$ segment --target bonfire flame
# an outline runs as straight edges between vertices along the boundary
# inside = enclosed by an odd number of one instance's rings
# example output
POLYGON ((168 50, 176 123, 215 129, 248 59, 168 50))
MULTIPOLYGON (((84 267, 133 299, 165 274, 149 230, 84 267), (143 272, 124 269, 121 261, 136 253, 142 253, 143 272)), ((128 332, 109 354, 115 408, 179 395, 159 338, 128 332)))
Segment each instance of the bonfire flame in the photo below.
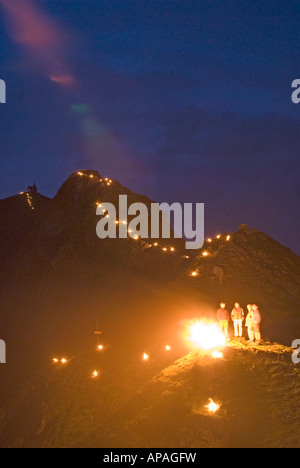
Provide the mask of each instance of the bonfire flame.
POLYGON ((198 321, 189 327, 189 332, 188 339, 193 343, 202 348, 207 350, 213 348, 220 346, 226 346, 226 339, 219 327, 216 323, 206 324, 198 321))

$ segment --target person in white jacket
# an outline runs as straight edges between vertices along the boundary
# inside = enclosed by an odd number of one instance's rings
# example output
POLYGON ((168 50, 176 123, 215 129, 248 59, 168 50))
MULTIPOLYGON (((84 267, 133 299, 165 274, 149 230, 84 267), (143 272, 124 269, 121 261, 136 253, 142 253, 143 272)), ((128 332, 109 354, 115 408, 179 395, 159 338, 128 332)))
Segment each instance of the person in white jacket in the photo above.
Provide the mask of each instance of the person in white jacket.
POLYGON ((248 316, 247 314, 245 325, 248 329, 248 334, 249 340, 250 342, 254 342, 253 323, 253 311, 252 306, 253 305, 249 304, 247 306, 248 312, 248 316))
POLYGON ((262 340, 260 326, 262 319, 261 314, 257 305, 255 304, 252 305, 253 314, 253 318, 252 323, 253 321, 252 329, 254 334, 254 338, 256 342, 256 344, 260 344, 262 340))

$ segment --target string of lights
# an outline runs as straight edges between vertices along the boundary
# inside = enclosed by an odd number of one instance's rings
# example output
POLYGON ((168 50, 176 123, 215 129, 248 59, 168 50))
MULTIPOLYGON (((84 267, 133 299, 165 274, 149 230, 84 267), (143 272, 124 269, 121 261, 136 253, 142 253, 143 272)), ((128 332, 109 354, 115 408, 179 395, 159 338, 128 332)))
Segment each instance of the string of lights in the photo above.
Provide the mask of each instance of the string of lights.
POLYGON ((27 203, 31 210, 33 210, 36 208, 33 205, 32 195, 31 197, 30 193, 26 192, 20 192, 20 195, 25 195, 26 197, 26 199, 27 203))
MULTIPOLYGON (((80 356, 80 354, 69 359, 65 357, 58 358, 58 357, 52 359, 52 365, 55 365, 55 367, 66 367, 76 357, 80 356)), ((222 407, 221 403, 214 403, 213 399, 209 398, 209 403, 204 406, 204 411, 213 414, 217 412, 222 407)), ((210 356, 211 359, 216 360, 224 359, 224 354, 216 349, 214 351, 210 351, 208 346, 204 346, 204 350, 206 348, 205 354, 210 356)), ((101 370, 95 369, 87 373, 87 379, 93 380, 97 380, 101 375, 101 370)), ((151 353, 144 351, 141 356, 141 361, 145 363, 151 363, 151 353)), ((161 349, 165 352, 168 353, 174 349, 168 344, 161 349)), ((105 347, 101 344, 96 347, 96 352, 105 350, 105 347)), ((161 355, 156 353, 158 358, 161 355)), ((85 351, 82 355, 87 353, 85 351)))
MULTIPOLYGON (((156 248, 160 249, 162 253, 166 253, 177 254, 176 250, 174 246, 169 246, 162 245, 157 242, 152 243, 144 241, 139 235, 138 233, 134 233, 131 229, 128 229, 127 232, 128 233, 127 240, 132 240, 139 243, 143 247, 147 246, 147 248, 156 248)), ((80 177, 87 177, 87 178, 98 182, 107 186, 112 186, 113 180, 106 177, 106 178, 97 177, 96 175, 81 171, 76 173, 80 177)), ((27 203, 31 210, 36 209, 33 205, 32 196, 27 192, 20 192, 20 195, 26 195, 27 203)), ((190 271, 189 276, 194 278, 199 276, 199 270, 190 271)), ((209 257, 212 253, 208 250, 204 250, 202 253, 202 257, 209 257)), ((115 222, 117 226, 121 224, 125 225, 129 222, 122 220, 117 220, 115 222)), ((220 240, 224 237, 222 234, 218 234, 215 239, 216 240, 220 240)), ((211 244, 215 241, 211 238, 207 238, 207 243, 211 244)), ((231 235, 226 235, 225 239, 227 242, 231 240, 231 235)), ((190 256, 186 255, 179 255, 185 259, 190 259, 190 256)), ((97 208, 102 206, 101 202, 96 202, 97 208)), ((103 213, 105 214, 105 209, 103 209, 103 213)), ((109 217, 108 213, 105 217, 109 217)))

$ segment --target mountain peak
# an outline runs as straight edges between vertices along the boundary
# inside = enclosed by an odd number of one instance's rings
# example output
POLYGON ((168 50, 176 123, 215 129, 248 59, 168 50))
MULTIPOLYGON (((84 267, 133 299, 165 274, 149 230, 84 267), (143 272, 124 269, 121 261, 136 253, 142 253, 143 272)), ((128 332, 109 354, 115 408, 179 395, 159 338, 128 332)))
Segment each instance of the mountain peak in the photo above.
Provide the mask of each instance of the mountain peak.
POLYGON ((76 172, 70 175, 68 179, 64 182, 54 198, 54 200, 59 201, 68 205, 80 202, 80 201, 84 203, 84 199, 87 201, 94 198, 96 203, 98 197, 103 194, 103 190, 111 186, 113 182, 111 179, 102 177, 98 171, 85 169, 84 170, 76 172))

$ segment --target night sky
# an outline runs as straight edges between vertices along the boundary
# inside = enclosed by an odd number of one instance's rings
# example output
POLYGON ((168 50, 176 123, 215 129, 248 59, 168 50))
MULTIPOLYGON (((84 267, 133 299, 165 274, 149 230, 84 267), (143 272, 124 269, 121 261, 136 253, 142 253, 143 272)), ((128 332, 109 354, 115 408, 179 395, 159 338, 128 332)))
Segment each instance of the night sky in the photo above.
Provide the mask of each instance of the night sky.
POLYGON ((239 224, 246 223, 263 231, 299 253, 299 189, 300 106, 291 102, 291 82, 300 76, 299 46, 300 6, 298 1, 281 1, 127 0, 0 0, 1 17, 0 34, 0 77, 7 83, 7 105, 0 105, 0 144, 1 198, 16 194, 35 181, 41 193, 53 197, 60 185, 73 171, 86 168, 98 170, 103 176, 115 179, 134 190, 160 202, 204 202, 206 206, 206 236, 237 229, 239 224))

